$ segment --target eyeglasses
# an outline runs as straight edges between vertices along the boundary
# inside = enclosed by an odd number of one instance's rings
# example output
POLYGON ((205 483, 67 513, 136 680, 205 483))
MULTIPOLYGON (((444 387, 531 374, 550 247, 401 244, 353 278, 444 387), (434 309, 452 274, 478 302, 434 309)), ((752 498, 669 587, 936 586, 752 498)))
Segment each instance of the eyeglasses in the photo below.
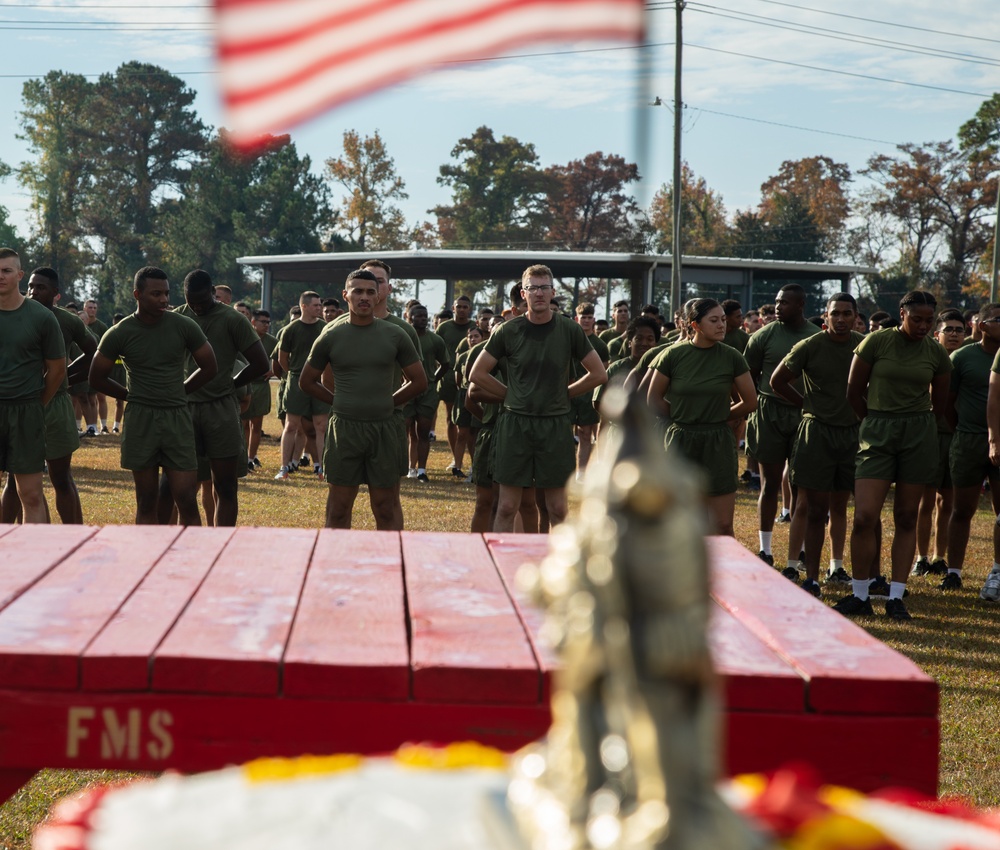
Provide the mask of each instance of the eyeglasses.
POLYGON ((549 284, 543 285, 531 285, 523 286, 522 288, 526 293, 531 294, 538 292, 545 292, 554 289, 554 285, 549 284))
POLYGON ((993 318, 982 320, 978 323, 981 325, 986 324, 995 324, 1000 323, 1000 317, 993 317, 993 318))
MULTIPOLYGON (((944 327, 941 331, 942 333, 951 334, 957 334, 964 333, 965 329, 961 327, 944 327)), ((988 320, 991 321, 998 321, 996 320, 988 320)))

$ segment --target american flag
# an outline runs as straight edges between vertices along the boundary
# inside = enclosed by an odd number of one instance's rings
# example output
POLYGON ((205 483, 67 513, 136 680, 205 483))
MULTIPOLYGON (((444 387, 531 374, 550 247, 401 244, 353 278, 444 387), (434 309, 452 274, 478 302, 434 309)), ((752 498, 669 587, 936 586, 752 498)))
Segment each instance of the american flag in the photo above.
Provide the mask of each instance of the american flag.
POLYGON ((483 58, 528 42, 592 38, 640 40, 643 22, 643 0, 216 0, 218 47, 226 122, 236 143, 251 146, 260 135, 285 130, 328 109, 403 80, 444 62, 483 58))

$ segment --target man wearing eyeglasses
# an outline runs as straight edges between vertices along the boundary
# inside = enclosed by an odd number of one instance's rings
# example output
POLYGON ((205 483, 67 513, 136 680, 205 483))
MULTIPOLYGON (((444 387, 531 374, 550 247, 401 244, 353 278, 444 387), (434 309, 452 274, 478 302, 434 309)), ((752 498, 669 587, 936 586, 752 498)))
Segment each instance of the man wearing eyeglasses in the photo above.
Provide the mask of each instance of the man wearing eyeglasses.
POLYGON ((550 310, 554 287, 552 271, 545 265, 532 265, 523 272, 521 291, 527 302, 527 313, 501 325, 492 335, 471 369, 470 381, 503 404, 504 412, 494 429, 494 479, 500 486, 494 531, 511 532, 524 488, 536 487, 542 491, 552 526, 560 522, 567 516, 566 483, 576 464, 569 399, 588 394, 607 381, 607 374, 599 356, 578 324, 550 310), (502 359, 506 359, 506 384, 490 374, 502 359), (587 373, 571 383, 573 363, 579 362, 587 373))

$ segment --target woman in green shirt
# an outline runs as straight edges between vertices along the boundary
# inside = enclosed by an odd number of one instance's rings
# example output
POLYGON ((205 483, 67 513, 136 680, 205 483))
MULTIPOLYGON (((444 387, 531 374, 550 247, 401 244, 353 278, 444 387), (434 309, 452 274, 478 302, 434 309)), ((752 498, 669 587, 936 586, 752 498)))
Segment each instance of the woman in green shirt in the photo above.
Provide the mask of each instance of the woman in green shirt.
POLYGON ((936 298, 929 292, 918 290, 907 293, 900 301, 900 324, 871 333, 856 348, 848 381, 847 398, 861 421, 855 480, 855 510, 851 540, 853 596, 845 597, 834 608, 848 616, 873 614, 868 592, 872 566, 877 558, 876 527, 890 487, 895 482, 894 513, 895 532, 892 547, 892 579, 886 604, 886 616, 900 620, 911 619, 902 599, 915 550, 918 506, 925 487, 934 481, 939 452, 936 417, 943 414, 948 396, 952 364, 946 352, 931 336, 935 320, 936 298))
POLYGON ((738 481, 738 461, 735 428, 742 418, 756 408, 756 393, 746 360, 740 352, 724 343, 726 324, 723 308, 715 299, 697 299, 685 305, 689 337, 668 348, 653 362, 647 399, 655 412, 672 420, 664 439, 666 448, 680 452, 700 467, 707 476, 708 505, 715 522, 717 533, 733 536, 733 519, 738 481))

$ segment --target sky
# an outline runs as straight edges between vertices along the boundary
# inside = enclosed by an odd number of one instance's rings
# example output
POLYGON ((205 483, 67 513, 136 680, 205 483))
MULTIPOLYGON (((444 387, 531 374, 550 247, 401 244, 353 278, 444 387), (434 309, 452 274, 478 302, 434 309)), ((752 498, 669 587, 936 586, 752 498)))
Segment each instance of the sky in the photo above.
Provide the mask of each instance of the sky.
MULTIPOLYGON (((825 154, 858 173, 872 154, 892 154, 897 144, 948 140, 1000 86, 1000 7, 977 0, 790 0, 715 0, 688 3, 683 15, 683 158, 723 199, 729 214, 758 204, 761 185, 787 160, 825 154)), ((565 163, 599 150, 637 161, 643 178, 635 193, 644 206, 672 174, 674 3, 648 0, 648 43, 644 49, 616 44, 526 44, 507 57, 475 64, 451 65, 330 112, 290 131, 300 153, 309 155, 318 174, 325 159, 340 155, 343 132, 380 133, 410 196, 400 204, 410 224, 432 219, 427 209, 449 201, 449 191, 435 181, 456 143, 482 125, 535 145, 542 166, 565 163), (648 125, 648 145, 639 144, 640 113, 648 125), (656 95, 668 106, 649 105, 656 95)), ((0 3, 0 26, 5 32, 4 71, 0 76, 0 98, 8 104, 0 131, 0 160, 14 167, 30 155, 16 134, 24 80, 55 70, 98 76, 132 59, 157 64, 179 76, 199 94, 194 105, 203 121, 218 128, 223 122, 215 74, 211 5, 197 0, 51 0, 0 3)), ((0 200, 21 232, 28 230, 28 199, 12 177, 0 183, 0 200)))

